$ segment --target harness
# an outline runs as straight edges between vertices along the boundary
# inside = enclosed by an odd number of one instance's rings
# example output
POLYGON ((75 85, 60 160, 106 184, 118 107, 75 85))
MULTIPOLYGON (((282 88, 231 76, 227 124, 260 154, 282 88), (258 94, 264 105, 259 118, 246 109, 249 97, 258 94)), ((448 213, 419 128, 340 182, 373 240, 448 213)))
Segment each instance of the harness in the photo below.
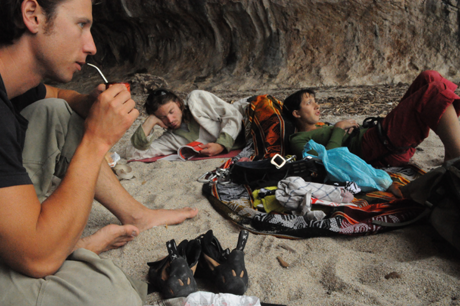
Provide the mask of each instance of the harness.
POLYGON ((389 156, 394 154, 398 155, 406 153, 410 148, 415 148, 415 146, 411 146, 399 147, 394 145, 390 140, 387 135, 387 134, 382 125, 382 122, 384 118, 380 117, 369 117, 363 120, 362 128, 369 128, 376 127, 378 136, 380 141, 384 146, 388 152, 380 157, 373 160, 368 163, 372 164, 378 162, 383 162, 389 156))

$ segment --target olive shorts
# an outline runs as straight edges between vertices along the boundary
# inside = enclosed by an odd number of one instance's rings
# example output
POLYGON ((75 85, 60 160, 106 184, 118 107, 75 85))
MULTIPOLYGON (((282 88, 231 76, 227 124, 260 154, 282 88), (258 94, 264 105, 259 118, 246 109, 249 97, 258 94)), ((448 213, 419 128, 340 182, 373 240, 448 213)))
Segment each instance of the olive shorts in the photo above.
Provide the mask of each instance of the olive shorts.
POLYGON ((110 260, 101 258, 93 252, 81 248, 72 253, 55 274, 39 279, 31 278, 12 270, 0 263, 0 306, 52 306, 56 305, 75 306, 97 306, 112 306, 143 305, 147 292, 147 283, 133 280, 127 276, 110 260))
POLYGON ((84 131, 84 120, 70 108, 66 101, 59 99, 46 99, 35 102, 21 111, 21 115, 29 121, 25 141, 23 152, 23 165, 26 169, 31 179, 38 197, 41 203, 46 197, 46 194, 51 186, 53 175, 62 178, 65 174, 71 159, 82 138, 84 131))

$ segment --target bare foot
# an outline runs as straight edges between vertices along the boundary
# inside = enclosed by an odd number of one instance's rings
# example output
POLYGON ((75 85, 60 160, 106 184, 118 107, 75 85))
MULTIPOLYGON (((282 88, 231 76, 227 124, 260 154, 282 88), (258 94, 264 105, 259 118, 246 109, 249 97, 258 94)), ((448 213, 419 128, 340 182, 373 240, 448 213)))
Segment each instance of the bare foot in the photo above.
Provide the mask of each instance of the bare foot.
POLYGON ((113 249, 119 248, 135 238, 139 234, 139 230, 136 226, 132 225, 124 225, 122 226, 114 224, 110 224, 102 228, 92 235, 82 238, 78 241, 76 245, 74 250, 80 248, 84 248, 89 250, 97 254, 113 249))
POLYGON ((390 186, 387 191, 393 194, 395 197, 399 198, 403 198, 403 196, 400 190, 398 185, 393 182, 390 186))
POLYGON ((122 223, 127 224, 132 224, 136 226, 141 232, 149 229, 156 226, 166 225, 170 225, 179 224, 183 222, 187 219, 194 218, 198 213, 198 209, 194 208, 187 207, 180 209, 149 209, 144 206, 141 206, 146 209, 143 209, 130 220, 122 220, 122 223))

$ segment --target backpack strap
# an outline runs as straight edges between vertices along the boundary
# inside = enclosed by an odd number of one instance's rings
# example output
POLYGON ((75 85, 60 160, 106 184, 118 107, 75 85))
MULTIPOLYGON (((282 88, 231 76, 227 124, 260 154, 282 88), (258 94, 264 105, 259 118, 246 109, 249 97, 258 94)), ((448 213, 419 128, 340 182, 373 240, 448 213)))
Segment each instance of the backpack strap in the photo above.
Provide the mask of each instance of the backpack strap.
POLYGON ((386 227, 393 227, 393 228, 406 226, 414 223, 418 221, 427 217, 432 212, 432 208, 427 207, 422 213, 415 218, 411 220, 405 222, 397 223, 389 223, 381 221, 377 221, 377 220, 372 221, 372 224, 379 226, 386 227))

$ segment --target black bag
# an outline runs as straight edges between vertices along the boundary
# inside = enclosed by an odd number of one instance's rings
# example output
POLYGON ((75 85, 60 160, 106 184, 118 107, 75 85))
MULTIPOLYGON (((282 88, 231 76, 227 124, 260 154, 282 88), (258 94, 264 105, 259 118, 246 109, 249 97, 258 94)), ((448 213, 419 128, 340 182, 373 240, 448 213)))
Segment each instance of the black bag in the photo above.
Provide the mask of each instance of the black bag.
POLYGON ((249 162, 237 162, 232 165, 229 170, 230 179, 233 183, 249 185, 253 189, 257 189, 269 186, 276 186, 280 180, 290 176, 297 176, 301 177, 306 181, 310 181, 323 183, 326 176, 326 171, 321 161, 313 158, 290 162, 277 154, 273 158, 249 162))
POLYGON ((431 223, 438 233, 459 250, 460 250, 460 157, 446 162, 440 167, 434 169, 405 186, 401 187, 401 191, 405 197, 408 197, 417 202, 427 207, 424 216, 428 215, 431 223))

